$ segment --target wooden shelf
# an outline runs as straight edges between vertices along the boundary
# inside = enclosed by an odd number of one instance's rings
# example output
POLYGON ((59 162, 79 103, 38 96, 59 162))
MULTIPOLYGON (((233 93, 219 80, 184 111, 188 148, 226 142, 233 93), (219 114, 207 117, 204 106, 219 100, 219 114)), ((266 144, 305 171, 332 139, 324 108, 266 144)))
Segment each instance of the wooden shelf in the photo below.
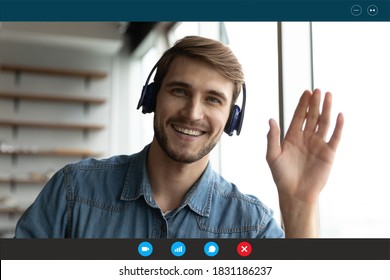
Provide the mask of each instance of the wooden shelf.
POLYGON ((80 157, 84 158, 91 157, 97 157, 101 155, 102 153, 90 151, 91 150, 75 149, 65 149, 55 148, 57 149, 43 150, 30 150, 32 151, 17 150, 10 152, 6 152, 0 151, 0 155, 9 155, 14 156, 18 155, 33 156, 57 156, 62 157, 60 156, 69 157, 80 157))
POLYGON ((47 183, 47 180, 30 178, 23 178, 12 177, 8 178, 0 178, 0 183, 5 184, 12 184, 10 185, 19 184, 43 184, 47 183))
POLYGON ((4 214, 19 215, 24 213, 25 211, 26 210, 18 207, 0 207, 0 214, 4 214))
POLYGON ((7 120, 0 120, 0 126, 24 127, 37 128, 58 129, 79 130, 100 130, 104 129, 104 125, 92 124, 69 124, 57 123, 37 122, 27 121, 7 120))
MULTIPOLYGON (((9 63, 0 63, 0 71, 8 72, 7 75, 14 78, 14 89, 0 91, 0 100, 8 99, 14 102, 14 114, 22 118, 19 112, 25 106, 20 106, 21 102, 50 102, 82 104, 85 116, 89 116, 91 106, 104 104, 107 100, 106 98, 94 97, 91 89, 95 88, 94 81, 103 79, 107 77, 109 73, 102 71, 94 71, 94 68, 83 70, 71 69, 67 69, 63 67, 36 67, 32 65, 21 65, 9 63), (17 91, 22 88, 26 74, 31 74, 31 79, 35 79, 35 82, 40 82, 35 78, 45 77, 63 77, 62 82, 71 84, 76 81, 78 86, 83 81, 85 93, 81 96, 72 92, 72 96, 68 96, 59 92, 54 94, 48 93, 33 92, 29 89, 25 92, 17 91)), ((39 149, 33 146, 29 147, 17 146, 13 143, 18 143, 19 132, 24 128, 39 129, 53 129, 53 133, 58 132, 57 130, 71 130, 82 131, 84 140, 84 146, 88 148, 91 144, 88 140, 91 131, 99 131, 105 129, 105 125, 99 124, 84 124, 74 120, 75 123, 61 123, 66 122, 66 118, 62 118, 55 121, 54 118, 49 116, 41 121, 35 121, 28 116, 23 120, 16 120, 9 116, 4 116, 4 119, 0 119, 0 127, 9 127, 12 131, 14 142, 9 145, 0 146, 0 157, 6 157, 6 160, 10 159, 12 168, 17 175, 20 172, 17 161, 29 157, 38 164, 41 162, 53 161, 39 157, 65 157, 76 158, 99 157, 104 153, 83 149, 66 149, 68 148, 39 149)), ((46 184, 49 178, 43 174, 36 174, 31 172, 24 176, 4 176, 0 177, 0 182, 2 187, 10 188, 12 192, 21 187, 32 187, 46 184)), ((19 215, 23 214, 26 209, 24 205, 20 205, 11 201, 7 203, 0 203, 0 215, 8 215, 9 220, 14 220, 19 215)), ((39 109, 39 103, 29 105, 35 106, 39 109)), ((99 83, 96 86, 103 88, 99 83)), ((82 119, 88 121, 88 117, 82 119)), ((43 104, 49 106, 52 104, 43 104)), ((69 105, 69 109, 73 108, 69 105)))
POLYGON ((102 98, 97 98, 79 97, 73 96, 75 97, 65 96, 44 95, 32 93, 24 93, 4 92, 0 92, 0 98, 13 99, 20 99, 33 101, 37 101, 60 102, 78 103, 97 104, 102 104, 106 102, 106 100, 102 98))
POLYGON ((22 72, 38 74, 53 75, 59 76, 80 77, 92 79, 102 79, 106 77, 107 73, 103 72, 93 71, 86 71, 66 69, 40 67, 38 67, 23 65, 5 64, 0 65, 0 70, 5 71, 9 71, 18 73, 22 72))

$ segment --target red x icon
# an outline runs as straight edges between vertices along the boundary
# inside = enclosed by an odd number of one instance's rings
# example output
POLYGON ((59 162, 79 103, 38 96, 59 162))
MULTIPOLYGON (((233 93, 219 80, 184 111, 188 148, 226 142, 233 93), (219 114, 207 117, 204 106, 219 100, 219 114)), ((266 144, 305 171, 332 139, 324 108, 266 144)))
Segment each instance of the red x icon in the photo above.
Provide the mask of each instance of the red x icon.
POLYGON ((238 254, 243 257, 246 257, 250 255, 252 251, 252 247, 250 243, 246 242, 242 242, 238 244, 237 249, 238 254))

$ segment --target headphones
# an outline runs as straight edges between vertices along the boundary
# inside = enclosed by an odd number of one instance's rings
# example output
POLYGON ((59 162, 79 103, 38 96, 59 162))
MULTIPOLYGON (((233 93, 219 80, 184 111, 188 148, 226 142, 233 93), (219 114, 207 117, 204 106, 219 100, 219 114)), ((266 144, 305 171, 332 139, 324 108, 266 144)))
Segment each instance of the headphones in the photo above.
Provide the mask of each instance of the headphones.
MULTIPOLYGON (((228 119, 224 129, 224 132, 231 136, 232 136, 235 130, 237 135, 240 134, 244 117, 245 108, 246 100, 246 86, 244 82, 242 85, 243 96, 242 105, 242 110, 238 105, 234 105, 231 111, 228 119)), ((149 81, 152 75, 158 66, 158 62, 152 69, 147 78, 142 90, 141 96, 138 103, 137 108, 138 110, 142 105, 142 114, 150 113, 154 112, 155 108, 156 96, 155 86, 154 82, 149 84, 149 81)))

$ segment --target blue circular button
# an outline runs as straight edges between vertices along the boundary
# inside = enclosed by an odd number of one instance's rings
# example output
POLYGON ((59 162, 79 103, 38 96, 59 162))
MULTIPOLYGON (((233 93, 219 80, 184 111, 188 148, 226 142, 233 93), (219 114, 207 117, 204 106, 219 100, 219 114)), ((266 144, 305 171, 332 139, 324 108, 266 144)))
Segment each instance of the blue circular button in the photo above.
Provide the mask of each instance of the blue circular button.
POLYGON ((139 244, 138 248, 138 252, 141 256, 146 257, 150 256, 151 255, 153 251, 153 247, 151 243, 147 242, 143 242, 139 244))
POLYGON ((174 256, 179 257, 183 256, 184 255, 186 251, 186 247, 184 243, 180 242, 176 242, 172 244, 171 248, 171 252, 174 256))
POLYGON ((376 16, 378 13, 378 7, 374 5, 370 5, 367 9, 367 11, 368 15, 372 16, 376 16))
POLYGON ((352 15, 356 16, 360 16, 362 12, 362 7, 359 5, 354 5, 351 7, 351 11, 352 15))
POLYGON ((205 244, 204 249, 205 254, 210 257, 213 257, 217 255, 219 251, 219 247, 217 243, 213 242, 209 242, 205 244))

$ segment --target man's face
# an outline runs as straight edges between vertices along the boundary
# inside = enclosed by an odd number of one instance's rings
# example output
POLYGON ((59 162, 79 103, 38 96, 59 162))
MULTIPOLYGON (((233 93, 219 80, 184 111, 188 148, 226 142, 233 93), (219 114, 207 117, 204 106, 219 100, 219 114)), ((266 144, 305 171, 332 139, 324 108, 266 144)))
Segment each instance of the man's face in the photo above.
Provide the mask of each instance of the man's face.
POLYGON ((219 140, 223 131, 229 115, 232 101, 233 89, 233 83, 229 80, 217 72, 213 67, 206 63, 193 59, 185 57, 176 57, 172 62, 168 71, 162 82, 159 92, 157 96, 154 120, 154 128, 155 136, 159 144, 166 154, 172 159, 179 162, 190 163, 198 161, 208 154, 215 146, 219 140))

